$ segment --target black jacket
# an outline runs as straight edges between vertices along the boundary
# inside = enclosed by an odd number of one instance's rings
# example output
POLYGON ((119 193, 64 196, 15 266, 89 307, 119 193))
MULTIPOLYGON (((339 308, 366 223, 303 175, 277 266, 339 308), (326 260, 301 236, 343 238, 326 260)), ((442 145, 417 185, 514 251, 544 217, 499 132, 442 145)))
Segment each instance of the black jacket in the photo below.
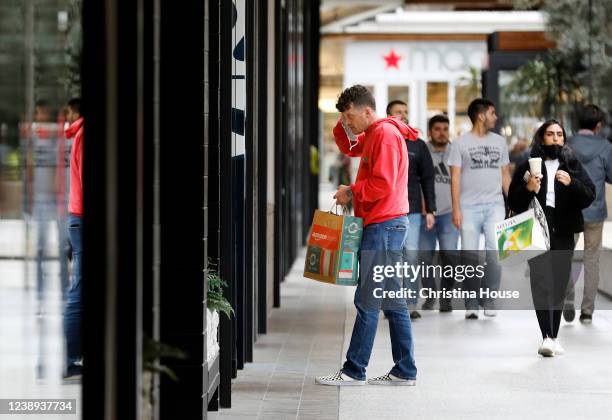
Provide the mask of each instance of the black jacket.
MULTIPOLYGON (((555 208, 554 212, 555 228, 555 233, 562 235, 567 235, 582 232, 584 228, 582 210, 590 205, 595 197, 595 187, 584 167, 575 157, 575 155, 567 158, 560 158, 559 170, 567 171, 571 178, 571 182, 567 187, 553 178, 555 193, 555 208)), ((526 211, 531 201, 535 195, 542 208, 546 208, 547 184, 551 175, 547 173, 543 157, 541 186, 538 195, 527 190, 527 184, 523 178, 525 173, 529 168, 529 163, 525 162, 516 168, 509 190, 508 203, 512 211, 518 213, 526 211)))
POLYGON ((425 142, 418 138, 416 141, 406 140, 409 158, 408 190, 409 208, 409 213, 421 213, 421 203, 422 195, 424 196, 426 212, 430 213, 436 210, 434 176, 435 178, 433 163, 429 150, 425 142))

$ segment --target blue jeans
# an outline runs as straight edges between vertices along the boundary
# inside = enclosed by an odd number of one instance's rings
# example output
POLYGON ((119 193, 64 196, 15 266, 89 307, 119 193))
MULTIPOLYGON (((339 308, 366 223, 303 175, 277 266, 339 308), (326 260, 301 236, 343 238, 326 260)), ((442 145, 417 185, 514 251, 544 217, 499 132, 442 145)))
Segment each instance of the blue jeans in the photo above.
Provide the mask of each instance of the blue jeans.
POLYGON ((453 251, 457 250, 458 244, 459 232, 452 223, 452 213, 448 213, 439 216, 435 216, 435 222, 431 230, 426 230, 426 225, 424 219, 421 225, 419 240, 419 249, 422 251, 435 251, 437 242, 439 245, 439 250, 448 250, 453 251))
POLYGON ((67 218, 64 216, 59 216, 57 222, 58 231, 60 274, 60 282, 62 294, 62 298, 66 300, 66 294, 70 284, 68 276, 68 256, 71 251, 68 237, 67 218))
POLYGON ((67 349, 67 373, 68 375, 80 372, 81 367, 74 364, 82 358, 80 330, 81 322, 81 304, 82 252, 82 218, 71 214, 67 218, 68 226, 68 237, 72 250, 72 275, 71 284, 67 296, 67 300, 64 315, 64 331, 66 339, 67 349))
MULTIPOLYGON (((484 234, 485 240, 486 262, 485 275, 481 280, 475 277, 465 281, 465 290, 471 290, 476 291, 479 297, 479 289, 500 290, 501 268, 498 262, 496 254, 495 224, 503 220, 505 216, 505 210, 503 202, 471 205, 462 205, 461 209, 463 218, 461 233, 462 251, 472 263, 479 258, 477 254, 481 233, 484 234)), ((485 309, 493 307, 493 301, 466 298, 465 303, 466 309, 477 310, 480 303, 485 309)))
MULTIPOLYGON (((347 355, 342 371, 349 376, 358 380, 364 380, 366 376, 366 370, 371 354, 376 332, 380 310, 365 309, 360 290, 363 281, 367 281, 360 273, 360 277, 355 294, 354 303, 357 309, 357 314, 347 355)), ((416 379, 417 370, 415 365, 410 318, 407 309, 397 310, 388 309, 384 311, 389 323, 393 359, 395 364, 390 373, 400 378, 407 379, 416 379)), ((402 216, 380 223, 370 224, 364 228, 360 251, 402 251, 406 240, 408 228, 408 217, 402 216)), ((393 255, 400 255, 401 260, 401 252, 393 255)))
MULTIPOLYGON (((409 225, 408 232, 403 252, 404 252, 404 260, 411 265, 418 265, 418 254, 421 228, 422 226, 423 216, 419 213, 412 213, 408 215, 409 225)), ((414 281, 406 282, 406 287, 416 292, 417 292, 419 283, 418 279, 414 281)), ((417 302, 418 298, 408 298, 407 302, 410 309, 416 309, 417 302)))
MULTIPOLYGON (((455 227, 452 222, 452 213, 448 213, 439 216, 435 216, 435 222, 431 230, 426 230, 425 220, 421 225, 421 229, 419 241, 420 254, 419 252, 420 260, 427 265, 431 265, 433 261, 436 248, 436 244, 438 244, 439 254, 441 260, 440 263, 444 265, 452 264, 453 260, 448 253, 442 251, 456 251, 458 246, 459 231, 455 227)), ((431 289, 436 290, 435 280, 430 278, 423 278, 423 286, 431 289)), ((454 279, 447 279, 441 279, 441 288, 452 289, 454 283, 454 279)))

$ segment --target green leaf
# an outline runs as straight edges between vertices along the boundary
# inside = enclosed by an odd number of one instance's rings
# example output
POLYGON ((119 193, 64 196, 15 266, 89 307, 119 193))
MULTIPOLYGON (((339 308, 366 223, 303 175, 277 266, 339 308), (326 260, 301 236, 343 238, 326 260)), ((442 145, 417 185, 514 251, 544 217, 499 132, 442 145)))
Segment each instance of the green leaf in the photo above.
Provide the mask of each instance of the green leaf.
MULTIPOLYGON (((209 268, 206 275, 208 287, 207 294, 207 309, 224 313, 229 319, 234 312, 234 311, 231 305, 223 294, 223 289, 228 286, 227 282, 220 277, 217 271, 213 268, 209 268)), ((215 267, 215 265, 209 261, 209 267, 215 267)))

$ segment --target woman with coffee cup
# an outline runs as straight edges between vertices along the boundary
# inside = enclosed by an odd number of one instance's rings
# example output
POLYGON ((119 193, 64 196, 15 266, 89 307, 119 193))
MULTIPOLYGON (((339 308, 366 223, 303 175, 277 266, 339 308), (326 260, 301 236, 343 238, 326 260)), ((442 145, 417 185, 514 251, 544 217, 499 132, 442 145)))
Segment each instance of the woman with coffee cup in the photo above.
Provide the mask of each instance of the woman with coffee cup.
POLYGON ((550 242, 550 251, 529 260, 531 289, 535 309, 543 340, 538 350, 539 354, 546 357, 563 354, 565 351, 557 340, 565 295, 570 276, 571 264, 575 243, 574 234, 583 231, 584 224, 582 210, 590 205, 595 197, 595 188, 588 174, 573 152, 566 144, 566 133, 561 123, 555 120, 547 120, 535 133, 532 145, 531 159, 518 167, 514 174, 509 190, 508 198, 510 209, 517 213, 526 211, 534 197, 544 210, 549 230, 550 242))

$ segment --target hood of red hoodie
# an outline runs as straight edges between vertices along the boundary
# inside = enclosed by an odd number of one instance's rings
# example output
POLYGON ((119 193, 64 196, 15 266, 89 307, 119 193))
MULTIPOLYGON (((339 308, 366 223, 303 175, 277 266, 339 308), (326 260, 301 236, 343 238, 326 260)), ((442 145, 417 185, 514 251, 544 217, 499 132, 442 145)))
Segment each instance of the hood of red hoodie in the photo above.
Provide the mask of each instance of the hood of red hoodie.
POLYGON ((81 128, 83 124, 83 117, 81 117, 71 124, 65 131, 66 137, 69 138, 73 138, 81 128))
POLYGON ((368 131, 373 128, 383 123, 387 122, 393 124, 400 132, 403 138, 408 140, 415 141, 418 139, 418 131, 414 128, 405 123, 398 118, 394 117, 386 117, 378 120, 373 123, 368 127, 368 131))

